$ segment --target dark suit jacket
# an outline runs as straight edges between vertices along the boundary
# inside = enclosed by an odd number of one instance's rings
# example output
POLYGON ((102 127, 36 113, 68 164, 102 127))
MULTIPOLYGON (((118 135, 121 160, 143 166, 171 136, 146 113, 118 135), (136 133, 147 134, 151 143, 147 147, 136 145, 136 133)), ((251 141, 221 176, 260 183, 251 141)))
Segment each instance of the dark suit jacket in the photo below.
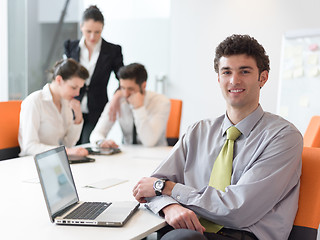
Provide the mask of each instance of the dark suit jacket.
MULTIPOLYGON (((123 66, 123 58, 121 48, 121 46, 110 43, 102 39, 102 43, 100 53, 89 86, 84 86, 80 91, 80 95, 76 98, 80 100, 83 98, 85 92, 87 92, 89 114, 88 117, 88 121, 91 123, 96 124, 105 106, 108 101, 107 91, 107 87, 109 80, 110 75, 112 71, 117 75, 119 68, 123 66)), ((68 58, 72 58, 79 62, 80 54, 79 40, 73 41, 68 40, 64 42, 65 54, 68 58)))

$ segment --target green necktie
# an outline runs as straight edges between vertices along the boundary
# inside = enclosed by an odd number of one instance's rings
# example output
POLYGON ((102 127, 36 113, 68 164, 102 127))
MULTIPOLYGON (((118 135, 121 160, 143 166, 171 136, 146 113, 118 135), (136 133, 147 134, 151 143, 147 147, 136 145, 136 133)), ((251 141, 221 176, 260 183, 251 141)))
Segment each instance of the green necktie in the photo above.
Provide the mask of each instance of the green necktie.
MULTIPOLYGON (((236 127, 232 126, 227 131, 227 139, 218 156, 214 164, 211 174, 209 182, 209 186, 213 187, 224 192, 226 187, 230 185, 231 181, 233 154, 234 141, 242 134, 236 127)), ((223 226, 217 224, 202 218, 200 218, 201 224, 206 228, 206 232, 212 232, 217 233, 223 226)))

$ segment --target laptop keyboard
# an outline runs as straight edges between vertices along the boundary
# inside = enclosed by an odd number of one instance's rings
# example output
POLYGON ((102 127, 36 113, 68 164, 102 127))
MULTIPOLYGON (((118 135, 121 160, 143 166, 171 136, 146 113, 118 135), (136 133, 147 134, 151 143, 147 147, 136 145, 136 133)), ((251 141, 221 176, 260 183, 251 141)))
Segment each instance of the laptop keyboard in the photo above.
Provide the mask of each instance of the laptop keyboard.
POLYGON ((70 213, 64 218, 69 219, 84 219, 93 220, 98 216, 106 209, 111 205, 111 203, 99 202, 84 202, 82 205, 70 213))

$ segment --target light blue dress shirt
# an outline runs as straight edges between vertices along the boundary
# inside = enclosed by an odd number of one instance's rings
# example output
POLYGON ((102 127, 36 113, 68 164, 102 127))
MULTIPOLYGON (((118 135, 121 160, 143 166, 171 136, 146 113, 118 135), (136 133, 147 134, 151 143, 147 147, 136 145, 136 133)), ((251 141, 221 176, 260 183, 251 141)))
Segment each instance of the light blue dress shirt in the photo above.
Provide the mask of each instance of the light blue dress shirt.
POLYGON ((198 215, 229 228, 253 232, 259 239, 268 240, 287 240, 291 230, 298 206, 301 169, 301 157, 303 146, 303 139, 301 134, 291 123, 276 115, 263 111, 260 105, 257 109, 235 126, 243 133, 236 141, 234 147, 233 173, 231 179, 231 185, 226 188, 224 192, 208 186, 212 167, 226 139, 226 130, 233 125, 225 114, 214 120, 202 120, 191 126, 175 146, 166 160, 161 163, 152 176, 157 177, 165 177, 176 183, 171 196, 161 196, 148 199, 147 207, 156 213, 169 204, 178 203, 194 211, 198 215))

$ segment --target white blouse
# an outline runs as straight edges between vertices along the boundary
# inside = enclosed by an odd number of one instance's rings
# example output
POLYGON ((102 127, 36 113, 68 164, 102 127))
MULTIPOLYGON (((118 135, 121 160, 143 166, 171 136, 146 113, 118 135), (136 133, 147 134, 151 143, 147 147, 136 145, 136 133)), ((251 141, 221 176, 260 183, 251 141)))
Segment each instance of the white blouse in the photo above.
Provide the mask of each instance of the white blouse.
MULTIPOLYGON (((79 58, 81 65, 82 65, 87 69, 89 73, 89 77, 86 81, 86 86, 90 86, 91 78, 94 72, 100 53, 102 42, 102 38, 98 41, 94 48, 90 60, 89 57, 89 51, 87 47, 85 45, 85 39, 86 38, 82 37, 79 43, 80 50, 80 54, 79 58)), ((87 113, 89 112, 87 103, 88 101, 87 97, 87 93, 85 92, 81 102, 81 108, 83 113, 87 113)))
POLYGON ((19 134, 18 138, 21 150, 19 156, 32 155, 51 149, 60 145, 64 145, 67 147, 71 147, 75 145, 79 138, 81 133, 83 122, 79 124, 74 124, 72 109, 71 108, 68 101, 63 99, 61 101, 61 112, 59 112, 53 101, 51 91, 50 93, 49 84, 46 84, 43 89, 32 93, 22 102, 20 116, 19 134))

